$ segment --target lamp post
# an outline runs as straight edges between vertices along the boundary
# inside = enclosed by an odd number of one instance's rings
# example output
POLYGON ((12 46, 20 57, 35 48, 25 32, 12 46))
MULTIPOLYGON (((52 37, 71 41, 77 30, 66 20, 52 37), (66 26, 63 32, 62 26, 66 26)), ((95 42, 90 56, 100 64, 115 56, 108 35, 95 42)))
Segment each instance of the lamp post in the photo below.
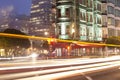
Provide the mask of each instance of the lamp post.
MULTIPOLYGON (((34 40, 30 39, 30 53, 32 53, 34 49, 33 45, 33 41, 34 40)), ((34 37, 34 35, 31 36, 34 37)))
POLYGON ((74 37, 75 33, 75 30, 73 26, 71 31, 72 35, 73 40, 75 36, 74 37))
POLYGON ((44 35, 47 36, 50 34, 46 31, 45 33, 44 31, 44 35))

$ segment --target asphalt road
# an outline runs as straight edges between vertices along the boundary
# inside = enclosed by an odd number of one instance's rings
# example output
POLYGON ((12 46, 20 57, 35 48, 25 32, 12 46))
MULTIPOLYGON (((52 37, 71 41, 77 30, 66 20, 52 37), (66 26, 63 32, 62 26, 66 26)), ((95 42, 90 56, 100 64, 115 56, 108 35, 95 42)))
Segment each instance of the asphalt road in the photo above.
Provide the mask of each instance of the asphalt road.
POLYGON ((108 58, 104 58, 88 59, 64 59, 46 60, 42 60, 35 62, 37 61, 30 63, 32 62, 24 62, 24 61, 19 63, 19 62, 6 63, 0 62, 3 64, 0 64, 0 80, 120 80, 120 61, 120 57, 112 57, 108 58))
POLYGON ((106 69, 101 71, 95 72, 97 71, 88 73, 82 73, 70 76, 69 76, 62 78, 56 80, 120 80, 120 68, 118 67, 113 67, 115 68, 106 69))

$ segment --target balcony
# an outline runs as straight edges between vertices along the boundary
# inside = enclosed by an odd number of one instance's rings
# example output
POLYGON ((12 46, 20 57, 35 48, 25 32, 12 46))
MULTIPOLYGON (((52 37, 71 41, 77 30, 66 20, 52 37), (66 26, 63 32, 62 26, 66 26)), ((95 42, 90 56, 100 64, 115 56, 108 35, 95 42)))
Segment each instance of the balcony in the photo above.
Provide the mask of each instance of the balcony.
POLYGON ((67 17, 59 17, 57 20, 57 22, 70 22, 71 20, 71 18, 67 17))
POLYGON ((57 6, 61 6, 66 5, 73 5, 73 1, 71 0, 58 0, 57 3, 56 7, 57 6))
POLYGON ((107 3, 107 0, 101 0, 102 3, 107 3))
POLYGON ((65 2, 73 2, 73 0, 58 0, 56 1, 60 3, 65 2))
POLYGON ((67 35, 61 35, 60 34, 59 39, 69 39, 69 35, 65 34, 67 35))

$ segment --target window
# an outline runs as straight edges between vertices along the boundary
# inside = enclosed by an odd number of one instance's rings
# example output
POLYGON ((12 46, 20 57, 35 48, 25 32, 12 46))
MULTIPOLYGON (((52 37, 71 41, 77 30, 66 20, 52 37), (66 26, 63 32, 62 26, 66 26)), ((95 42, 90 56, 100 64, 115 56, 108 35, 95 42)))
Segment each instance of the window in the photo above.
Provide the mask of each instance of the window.
POLYGON ((114 5, 115 1, 116 0, 108 0, 109 3, 113 3, 114 5))
POLYGON ((120 10, 115 10, 115 15, 116 17, 120 17, 120 10))
POLYGON ((95 17, 95 23, 97 24, 101 24, 101 18, 102 20, 101 15, 97 14, 96 14, 95 17))
POLYGON ((120 27, 120 20, 115 20, 115 25, 116 27, 120 27))
POLYGON ((108 28, 108 36, 115 36, 114 33, 115 35, 115 30, 110 28, 108 28))
POLYGON ((61 9, 58 9, 58 13, 57 14, 58 18, 61 17, 61 9))
POLYGON ((87 21, 89 22, 93 22, 93 14, 92 13, 88 13, 87 16, 87 21))
POLYGON ((58 17, 70 17, 71 11, 72 8, 60 8, 62 9, 58 9, 58 17))
POLYGON ((94 5, 95 5, 94 9, 100 11, 101 11, 101 4, 99 2, 95 2, 94 5))
POLYGON ((79 12, 80 20, 82 20, 86 21, 86 11, 84 9, 80 9, 80 14, 79 12))
POLYGON ((114 16, 114 8, 112 6, 108 6, 108 12, 109 14, 113 14, 114 16))
POLYGON ((100 24, 101 24, 101 17, 98 17, 97 19, 97 23, 100 24))
POLYGON ((101 4, 99 2, 97 5, 97 8, 100 12, 101 10, 101 4))
POLYGON ((66 27, 66 34, 69 35, 70 33, 70 29, 68 24, 66 27))
POLYGON ((70 17, 70 8, 66 8, 66 16, 69 17, 70 17))
POLYGON ((59 25, 58 29, 57 33, 58 31, 58 35, 61 35, 61 26, 59 25))
POLYGON ((86 28, 84 27, 83 26, 81 32, 82 36, 86 36, 86 28))
POLYGON ((110 17, 108 19, 108 25, 113 25, 114 27, 115 23, 115 19, 110 17))
POLYGON ((92 8, 93 2, 93 0, 87 0, 87 6, 90 8, 92 8))
POLYGON ((85 0, 79 0, 79 3, 83 5, 86 5, 87 1, 85 0))

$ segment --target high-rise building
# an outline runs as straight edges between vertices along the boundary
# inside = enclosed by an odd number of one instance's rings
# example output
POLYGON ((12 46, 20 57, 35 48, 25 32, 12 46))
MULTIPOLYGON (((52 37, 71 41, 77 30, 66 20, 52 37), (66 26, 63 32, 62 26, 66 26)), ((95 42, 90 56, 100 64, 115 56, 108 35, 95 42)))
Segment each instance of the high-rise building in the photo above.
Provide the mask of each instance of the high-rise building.
POLYGON ((106 38, 112 36, 120 36, 120 0, 101 0, 102 4, 102 20, 103 34, 103 38, 106 38))
POLYGON ((63 39, 72 39, 86 41, 102 41, 102 26, 101 19, 102 21, 101 10, 101 1, 99 0, 56 0, 57 17, 56 19, 58 20, 56 21, 58 32, 57 34, 58 38, 63 39))
POLYGON ((1 32, 9 28, 19 30, 27 34, 29 34, 29 27, 31 26, 29 20, 29 16, 24 15, 20 15, 16 14, 14 15, 10 15, 6 17, 0 18, 0 30, 1 32))
POLYGON ((30 30, 32 30, 34 34, 32 35, 46 36, 44 34, 45 32, 49 32, 50 28, 52 24, 51 25, 52 19, 52 13, 51 8, 52 10, 53 1, 51 0, 32 0, 31 12, 31 16, 30 21, 33 25, 32 29, 30 30))

